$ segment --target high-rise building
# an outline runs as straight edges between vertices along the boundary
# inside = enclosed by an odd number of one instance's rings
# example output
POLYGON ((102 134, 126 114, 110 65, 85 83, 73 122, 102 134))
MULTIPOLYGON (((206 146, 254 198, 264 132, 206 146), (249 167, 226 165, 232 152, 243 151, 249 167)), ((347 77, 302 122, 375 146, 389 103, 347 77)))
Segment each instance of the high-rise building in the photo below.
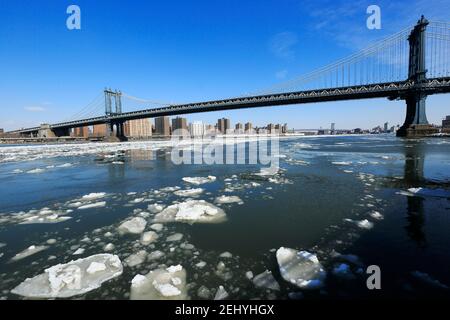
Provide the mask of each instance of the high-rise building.
POLYGON ((173 134, 178 130, 179 130, 177 134, 179 135, 181 134, 185 135, 188 134, 188 129, 187 122, 186 118, 177 117, 172 119, 172 134, 173 134))
POLYGON ((271 123, 267 125, 267 131, 270 135, 271 134, 275 133, 275 125, 271 123))
POLYGON ((287 123, 285 123, 282 127, 282 128, 281 132, 285 134, 286 132, 287 134, 288 128, 287 123))
POLYGON ((388 132, 388 122, 385 122, 384 125, 384 131, 385 133, 388 132))
POLYGON ((244 128, 242 123, 237 123, 235 126, 235 133, 240 134, 242 134, 244 132, 244 128))
POLYGON ((124 125, 124 132, 125 136, 130 137, 148 137, 152 136, 152 130, 150 120, 146 118, 142 119, 139 119, 126 121, 124 125))
POLYGON ((226 118, 220 118, 222 119, 218 119, 217 126, 218 131, 223 134, 226 134, 227 132, 230 128, 230 120, 226 118))
POLYGON ((189 124, 189 131, 191 136, 196 137, 200 137, 204 135, 205 133, 205 125, 200 121, 195 121, 189 124))
POLYGON ((445 116, 447 117, 443 120, 442 121, 442 128, 449 129, 450 129, 450 116, 445 116))
POLYGON ((169 118, 166 116, 162 116, 164 117, 159 117, 155 118, 155 134, 161 136, 170 136, 170 131, 169 118))
POLYGON ((253 128, 252 123, 248 122, 246 123, 245 124, 245 132, 247 133, 251 133, 253 132, 253 128))

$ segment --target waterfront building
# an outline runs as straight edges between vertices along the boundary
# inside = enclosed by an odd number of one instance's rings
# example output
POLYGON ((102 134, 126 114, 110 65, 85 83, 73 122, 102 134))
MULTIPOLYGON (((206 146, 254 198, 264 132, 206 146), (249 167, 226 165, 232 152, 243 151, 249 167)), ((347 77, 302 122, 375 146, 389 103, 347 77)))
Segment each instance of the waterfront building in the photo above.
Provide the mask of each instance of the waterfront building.
POLYGON ((222 119, 218 119, 217 126, 218 131, 223 134, 226 134, 230 128, 230 120, 226 118, 220 118, 222 119))
POLYGON ((170 136, 170 129, 169 118, 166 116, 162 116, 164 117, 159 117, 155 118, 155 134, 161 136, 170 136))
POLYGON ((147 118, 145 119, 139 119, 126 121, 124 124, 124 132, 125 136, 130 137, 148 137, 152 136, 152 129, 150 121, 151 120, 147 118))

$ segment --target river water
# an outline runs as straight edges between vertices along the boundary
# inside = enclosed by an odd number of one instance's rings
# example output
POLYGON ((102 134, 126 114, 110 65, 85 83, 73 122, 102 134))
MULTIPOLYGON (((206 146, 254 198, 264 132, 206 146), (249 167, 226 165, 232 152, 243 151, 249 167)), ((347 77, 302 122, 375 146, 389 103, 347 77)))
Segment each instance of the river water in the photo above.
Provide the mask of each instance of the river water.
POLYGON ((74 298, 81 299, 129 299, 132 278, 158 268, 181 264, 186 271, 187 292, 190 299, 213 298, 219 286, 223 286, 231 299, 277 299, 300 298, 304 299, 410 297, 449 297, 450 271, 450 140, 441 138, 406 140, 389 135, 364 136, 302 137, 282 138, 279 143, 279 172, 270 177, 258 175, 262 164, 207 165, 173 164, 170 149, 164 142, 130 142, 114 144, 93 143, 58 145, 0 147, 0 297, 4 299, 22 299, 9 291, 28 278, 34 277, 53 265, 105 252, 105 245, 124 262, 131 255, 143 250, 148 255, 160 250, 163 254, 155 259, 148 258, 132 267, 124 263, 123 275, 104 283, 97 289, 74 298), (158 204, 164 207, 189 200, 204 200, 223 209, 227 219, 219 223, 164 223, 155 242, 146 245, 139 241, 140 235, 119 233, 118 226, 126 219, 139 216, 148 221, 144 231, 150 230, 155 214, 149 211, 148 205, 158 204), (323 288, 315 290, 302 290, 281 278, 275 252, 281 246, 315 253, 327 273, 323 288), (366 268, 370 265, 378 265, 381 271, 381 290, 368 290, 366 268), (271 289, 256 286, 248 272, 257 275, 270 270, 279 288, 271 289), (203 177, 214 176, 216 180, 197 185, 184 181, 182 177, 203 177), (33 245, 44 249, 18 260, 13 257, 33 245), (176 190, 203 188, 201 193, 189 197, 177 195, 176 190), (216 199, 222 195, 239 197, 237 202, 218 204, 216 199), (334 271, 343 262, 350 271, 344 275, 334 271), (53 223, 23 223, 37 222, 40 214, 53 223), (168 241, 173 234, 182 234, 181 240, 168 241))

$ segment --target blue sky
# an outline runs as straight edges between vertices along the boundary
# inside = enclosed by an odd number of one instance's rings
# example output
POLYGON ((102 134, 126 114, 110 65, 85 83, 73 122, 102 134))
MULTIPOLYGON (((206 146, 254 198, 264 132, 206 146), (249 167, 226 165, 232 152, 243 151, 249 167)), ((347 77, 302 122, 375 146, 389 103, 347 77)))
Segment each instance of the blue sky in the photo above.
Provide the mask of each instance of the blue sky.
MULTIPOLYGON (((11 129, 35 125, 42 122, 56 122, 71 116, 100 94, 105 87, 117 88, 130 95, 160 102, 190 102, 236 96, 262 89, 298 76, 346 56, 415 22, 422 13, 431 20, 450 21, 450 0, 370 1, 296 1, 292 0, 278 1, 162 1, 42 0, 28 1, 0 0, 0 128, 11 129), (380 5, 382 18, 382 30, 366 29, 366 8, 372 4, 380 5), (66 25, 66 9, 71 3, 81 7, 81 30, 67 30, 66 25)), ((393 102, 382 99, 323 103, 187 115, 188 121, 199 120, 211 123, 224 116, 231 118, 232 123, 250 121, 259 126, 269 122, 284 123, 296 128, 324 128, 335 122, 337 128, 372 127, 388 121, 392 124, 401 124, 404 119, 405 107, 403 102, 393 102)), ((427 98, 429 122, 439 123, 442 117, 450 113, 450 95, 441 95, 427 98)))

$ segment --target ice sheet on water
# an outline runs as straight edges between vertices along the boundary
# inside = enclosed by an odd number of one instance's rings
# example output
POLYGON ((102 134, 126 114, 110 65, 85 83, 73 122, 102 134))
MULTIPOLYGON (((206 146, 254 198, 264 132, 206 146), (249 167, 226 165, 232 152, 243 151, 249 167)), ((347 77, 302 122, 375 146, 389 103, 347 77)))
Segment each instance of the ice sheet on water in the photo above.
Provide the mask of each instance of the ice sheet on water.
POLYGON ((171 205, 159 213, 155 216, 153 222, 158 223, 176 222, 197 223, 218 223, 226 220, 226 215, 223 210, 203 200, 189 200, 184 202, 171 205))
POLYGON ((141 250, 127 257, 124 261, 125 262, 127 266, 132 267, 142 264, 145 260, 147 256, 147 252, 145 250, 141 250))
POLYGON ((238 203, 242 204, 244 202, 237 196, 229 196, 224 195, 217 197, 215 200, 215 202, 221 204, 238 203))
POLYGON ((415 195, 424 196, 435 197, 450 198, 450 191, 442 189, 432 189, 424 188, 418 187, 420 188, 409 188, 408 191, 409 194, 406 195, 415 195))
POLYGON ((274 277, 273 276, 271 271, 267 270, 265 270, 265 271, 255 276, 252 280, 255 286, 261 288, 265 288, 279 291, 280 287, 278 283, 274 277))
POLYGON ((122 264, 118 256, 109 254, 97 254, 86 258, 80 259, 63 264, 59 264, 46 269, 45 272, 32 278, 29 278, 10 291, 14 294, 32 298, 67 298, 83 294, 98 288, 105 282, 121 275, 123 270, 122 264))
POLYGON ((147 223, 146 220, 141 217, 134 217, 121 223, 119 227, 118 226, 118 231, 123 234, 129 233, 134 234, 139 234, 143 232, 147 223))
POLYGON ((158 269, 150 271, 147 275, 137 275, 132 279, 130 297, 131 300, 184 300, 188 299, 186 285, 186 271, 182 266, 178 265, 176 266, 171 266, 166 269, 158 269))
POLYGON ((156 232, 152 231, 147 231, 149 232, 144 232, 141 237, 140 241, 143 245, 147 245, 153 242, 158 238, 158 234, 156 232))
POLYGON ((79 206, 78 209, 81 210, 89 209, 94 208, 98 208, 105 207, 106 205, 106 201, 98 201, 100 202, 96 202, 83 205, 79 206))
POLYGON ((217 177, 209 175, 211 176, 203 177, 183 177, 182 180, 189 183, 196 185, 204 184, 207 183, 212 182, 216 180, 216 178, 217 177))
POLYGON ((10 261, 13 262, 23 259, 37 253, 47 249, 49 247, 47 246, 41 246, 31 245, 26 249, 18 253, 14 256, 12 257, 10 261))
POLYGON ((96 200, 102 198, 103 198, 107 195, 106 194, 105 192, 96 192, 98 193, 93 192, 82 196, 81 199, 81 200, 86 201, 96 200))
POLYGON ((195 189, 178 190, 174 192, 175 195, 185 197, 191 197, 201 195, 199 194, 203 193, 204 189, 200 188, 193 188, 195 189))
POLYGON ((157 204, 152 204, 148 205, 148 210, 152 213, 157 213, 162 211, 165 207, 164 205, 159 204, 155 203, 157 204))
POLYGON ((287 281, 303 289, 316 289, 321 288, 326 277, 326 273, 323 267, 319 261, 316 255, 307 251, 299 251, 290 248, 280 247, 276 253, 277 260, 282 277, 287 281))

